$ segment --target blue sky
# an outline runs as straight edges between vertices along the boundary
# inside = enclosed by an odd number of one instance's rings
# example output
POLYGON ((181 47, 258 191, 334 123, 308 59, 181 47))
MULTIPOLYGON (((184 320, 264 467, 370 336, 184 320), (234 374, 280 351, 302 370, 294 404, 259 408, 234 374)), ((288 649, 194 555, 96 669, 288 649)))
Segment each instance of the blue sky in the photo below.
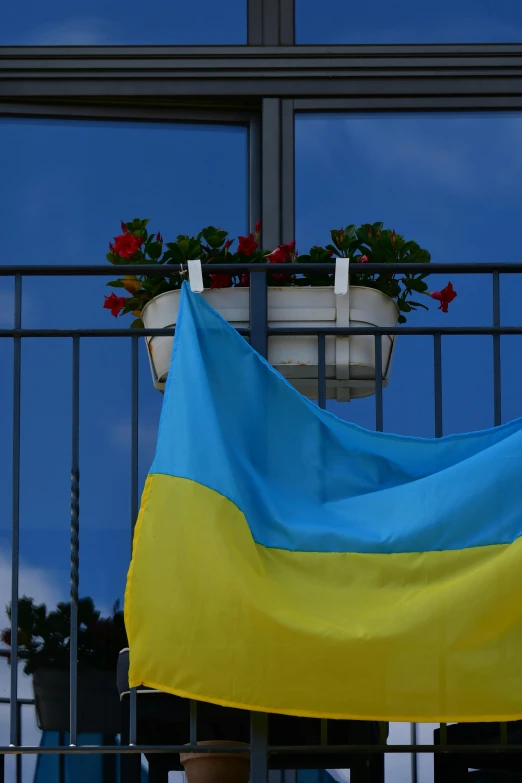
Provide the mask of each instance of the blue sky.
POLYGON ((21 0, 2 9, 3 16, 0 31, 0 45, 84 45, 205 44, 216 43, 239 44, 246 43, 246 0, 227 0, 223 3, 217 3, 206 0, 168 0, 150 0, 145 6, 137 0, 76 0, 72 3, 68 0, 21 0))
POLYGON ((517 0, 404 0, 375 0, 371 3, 349 2, 345 0, 326 0, 318 4, 315 0, 296 0, 296 39, 298 43, 352 43, 356 44, 373 43, 443 43, 516 42, 522 39, 522 7, 517 0))

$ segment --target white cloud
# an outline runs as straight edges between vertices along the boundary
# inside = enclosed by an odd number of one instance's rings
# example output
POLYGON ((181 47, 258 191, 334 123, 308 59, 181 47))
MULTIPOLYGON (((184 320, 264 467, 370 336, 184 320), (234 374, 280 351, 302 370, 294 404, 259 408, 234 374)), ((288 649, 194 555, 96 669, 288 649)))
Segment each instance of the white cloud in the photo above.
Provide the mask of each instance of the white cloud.
POLYGON ((66 46, 89 45, 102 45, 110 42, 107 32, 108 26, 108 21, 100 17, 77 17, 62 21, 51 22, 34 29, 25 36, 23 43, 29 45, 49 45, 66 46))

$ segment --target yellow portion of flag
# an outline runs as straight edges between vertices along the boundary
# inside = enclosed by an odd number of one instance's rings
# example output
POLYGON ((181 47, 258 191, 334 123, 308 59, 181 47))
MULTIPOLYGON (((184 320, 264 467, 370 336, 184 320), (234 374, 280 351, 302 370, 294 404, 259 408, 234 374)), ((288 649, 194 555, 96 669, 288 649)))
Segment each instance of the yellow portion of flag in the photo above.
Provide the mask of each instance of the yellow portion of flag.
POLYGON ((391 554, 300 552, 268 548, 255 543, 243 513, 224 496, 194 481, 154 473, 148 477, 135 534, 134 554, 127 585, 125 610, 130 646, 130 686, 144 685, 182 696, 234 707, 311 717, 408 721, 496 721, 522 719, 522 600, 522 541, 457 550, 391 554))

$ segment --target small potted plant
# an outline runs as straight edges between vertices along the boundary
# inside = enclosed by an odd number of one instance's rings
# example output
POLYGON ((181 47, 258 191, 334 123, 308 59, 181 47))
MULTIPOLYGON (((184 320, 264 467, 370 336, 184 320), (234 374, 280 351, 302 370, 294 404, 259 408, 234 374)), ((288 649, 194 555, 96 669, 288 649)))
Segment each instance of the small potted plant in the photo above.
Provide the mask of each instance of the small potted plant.
MULTIPOLYGON (((148 220, 137 219, 121 224, 122 232, 111 244, 107 259, 114 264, 184 264, 191 259, 200 259, 203 266, 204 298, 235 327, 249 326, 249 275, 238 270, 237 274, 212 271, 212 265, 220 263, 271 263, 279 266, 268 277, 268 320, 270 326, 365 326, 392 327, 405 322, 408 313, 419 308, 429 309, 417 299, 427 296, 438 299, 444 313, 456 294, 450 282, 443 291, 429 293, 424 274, 369 273, 365 271, 365 263, 430 263, 429 252, 380 223, 347 226, 331 232, 331 242, 323 246, 313 246, 307 254, 299 256, 294 240, 270 251, 260 247, 260 223, 249 236, 238 236, 236 247, 226 231, 212 226, 203 229, 195 236, 179 235, 176 241, 164 243, 160 234, 148 233, 148 220), (318 273, 307 272, 306 263, 328 263, 338 256, 351 258, 349 297, 335 297, 332 272, 318 273)), ((185 272, 172 275, 126 275, 108 283, 113 288, 125 290, 130 296, 119 296, 114 292, 105 297, 104 307, 116 315, 134 313, 133 327, 168 328, 176 325, 180 291, 185 272)), ((375 342, 372 336, 357 335, 348 338, 328 336, 326 340, 327 395, 342 401, 375 393, 375 342)), ((302 393, 312 398, 317 396, 318 361, 317 340, 314 336, 272 336, 269 340, 269 361, 302 393)), ((146 339, 155 387, 163 390, 170 363, 173 338, 160 336, 146 339)), ((382 365, 380 369, 384 386, 388 381, 395 339, 385 335, 382 339, 382 365)))
MULTIPOLYGON (((70 603, 59 603, 54 611, 47 611, 45 604, 36 605, 33 599, 24 596, 18 602, 18 659, 24 662, 24 673, 32 675, 37 719, 39 729, 51 731, 68 731, 70 724, 69 710, 70 678, 70 603)), ((127 646, 123 615, 117 602, 111 616, 102 619, 91 598, 83 598, 78 603, 78 731, 88 733, 118 734, 120 729, 120 712, 116 681, 116 668, 119 652, 127 646)), ((11 628, 5 628, 0 637, 7 648, 11 648, 11 628)), ((11 662, 11 649, 1 652, 11 662)), ((7 615, 11 620, 11 606, 6 607, 7 615)))

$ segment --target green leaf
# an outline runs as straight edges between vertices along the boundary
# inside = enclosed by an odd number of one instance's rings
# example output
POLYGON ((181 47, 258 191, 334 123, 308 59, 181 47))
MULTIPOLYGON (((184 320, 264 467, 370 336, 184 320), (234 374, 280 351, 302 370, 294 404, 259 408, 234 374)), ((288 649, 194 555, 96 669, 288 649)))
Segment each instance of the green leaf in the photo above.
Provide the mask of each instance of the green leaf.
POLYGON ((397 304, 401 312, 410 312, 412 308, 410 306, 404 299, 400 298, 397 299, 397 304))
POLYGON ((123 281, 120 279, 112 281, 106 283, 106 285, 115 288, 123 288, 124 286, 123 281))
POLYGON ((405 316, 403 315, 399 315, 398 319, 398 323, 401 324, 403 324, 407 322, 407 320, 405 316))
POLYGON ((143 322, 141 318, 137 318, 130 324, 130 328, 144 328, 144 326, 143 322))

